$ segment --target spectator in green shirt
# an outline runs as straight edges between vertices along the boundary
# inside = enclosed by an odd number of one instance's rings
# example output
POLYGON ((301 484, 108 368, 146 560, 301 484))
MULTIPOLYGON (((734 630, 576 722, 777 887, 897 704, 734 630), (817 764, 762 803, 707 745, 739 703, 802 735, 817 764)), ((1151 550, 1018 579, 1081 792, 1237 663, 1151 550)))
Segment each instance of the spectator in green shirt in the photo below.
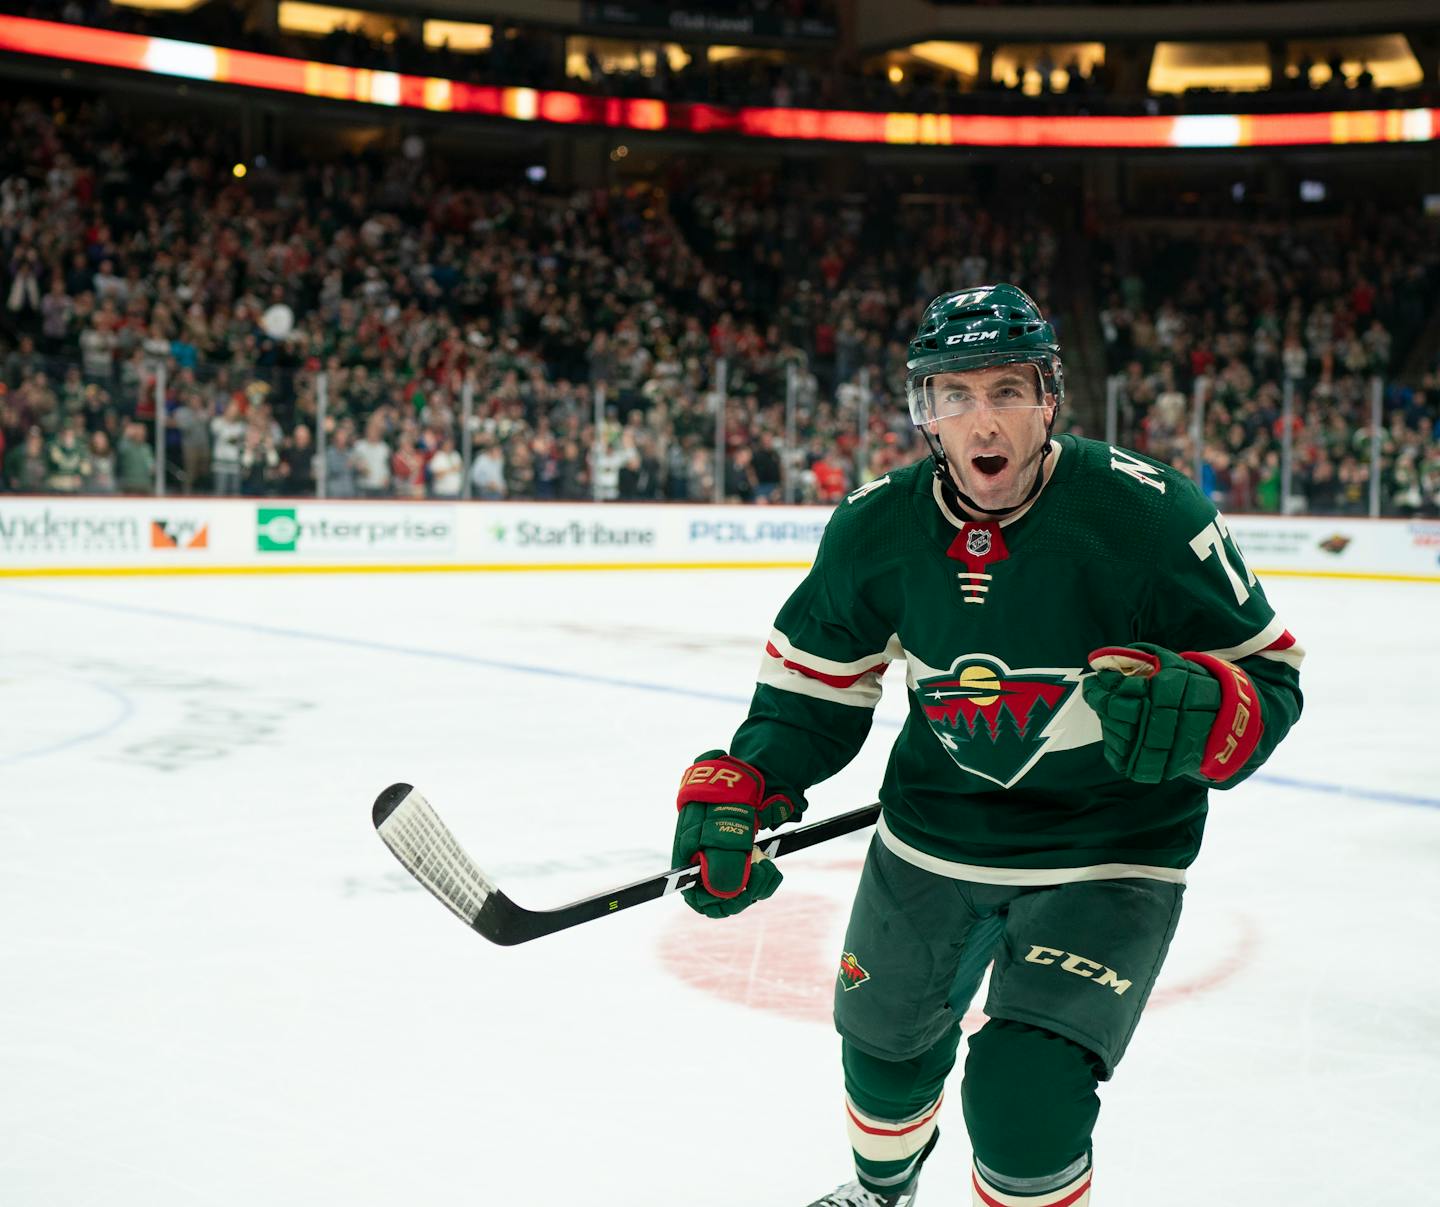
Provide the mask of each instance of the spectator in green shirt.
POLYGON ((37 426, 32 426, 27 432, 24 442, 11 449, 5 459, 5 485, 8 490, 19 493, 41 493, 45 492, 48 464, 42 430, 37 426))
POLYGON ((47 451, 49 470, 46 483, 48 488, 57 493, 78 494, 90 467, 86 448, 79 440, 73 427, 67 423, 50 445, 47 451))
POLYGON ((153 450, 148 441, 144 425, 138 422, 127 423, 116 451, 118 484, 121 492, 131 494, 148 494, 153 492, 155 463, 153 450))

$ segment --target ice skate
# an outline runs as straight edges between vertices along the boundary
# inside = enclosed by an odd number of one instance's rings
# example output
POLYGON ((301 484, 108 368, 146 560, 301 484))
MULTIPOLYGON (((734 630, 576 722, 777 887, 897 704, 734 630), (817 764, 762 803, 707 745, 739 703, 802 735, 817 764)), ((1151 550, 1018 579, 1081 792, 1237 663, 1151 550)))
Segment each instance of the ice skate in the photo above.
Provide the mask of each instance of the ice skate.
POLYGON ((937 1128, 923 1150, 905 1182, 886 1193, 878 1193, 867 1189, 856 1178, 838 1187, 809 1204, 808 1207, 914 1207, 916 1199, 916 1188, 923 1165, 938 1142, 939 1132, 937 1128))
POLYGON ((896 1194, 883 1197, 865 1188, 856 1180, 852 1180, 811 1203, 807 1207, 912 1207, 915 1201, 915 1193, 913 1188, 901 1191, 896 1194))

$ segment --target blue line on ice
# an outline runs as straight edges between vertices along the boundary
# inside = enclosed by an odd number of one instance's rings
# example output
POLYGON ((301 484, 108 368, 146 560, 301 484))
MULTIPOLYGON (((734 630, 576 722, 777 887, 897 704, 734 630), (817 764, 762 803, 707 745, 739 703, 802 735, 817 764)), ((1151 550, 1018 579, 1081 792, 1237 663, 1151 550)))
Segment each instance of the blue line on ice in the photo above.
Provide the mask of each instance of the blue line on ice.
MULTIPOLYGON (((462 664, 515 673, 563 679, 572 683, 584 683, 743 706, 749 705, 749 697, 657 683, 489 658, 476 655, 223 618, 110 601, 85 599, 63 594, 6 585, 5 590, 14 595, 148 617, 280 637, 462 664)), ((1440 798, 1415 794, 1293 778, 1260 771, 1252 779, 1280 787, 1440 810, 1440 798)), ((897 728, 895 721, 880 716, 875 724, 897 728)), ((94 733, 70 741, 84 741, 94 733)))
MULTIPOLYGON (((136 709, 132 698, 112 686, 92 680, 73 679, 73 681, 101 692, 111 697, 119 706, 117 712, 103 724, 91 730, 65 738, 44 746, 0 756, 0 765, 10 765, 21 761, 67 750, 87 742, 100 739, 116 729, 131 717, 136 709)), ((57 677, 52 674, 51 678, 71 679, 74 677, 57 677)))

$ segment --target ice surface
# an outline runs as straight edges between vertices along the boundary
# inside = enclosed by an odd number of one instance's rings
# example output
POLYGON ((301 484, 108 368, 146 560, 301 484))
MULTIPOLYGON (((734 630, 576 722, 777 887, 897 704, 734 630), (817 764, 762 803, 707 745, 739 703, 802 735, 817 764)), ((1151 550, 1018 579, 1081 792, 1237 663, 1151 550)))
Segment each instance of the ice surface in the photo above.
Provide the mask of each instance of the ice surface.
MULTIPOLYGON (((419 785, 474 858, 521 904, 540 908, 666 867, 677 773, 695 753, 726 741, 743 712, 771 616, 795 574, 765 571, 29 581, 0 585, 0 1203, 10 1207, 467 1203, 510 1206, 797 1207, 849 1175, 836 1040, 826 1021, 838 944, 864 841, 847 839, 789 859, 779 896, 732 922, 708 923, 668 899, 512 950, 487 945, 409 880, 372 832, 369 805, 395 779, 419 785)), ((1305 718, 1261 778, 1217 797, 1176 943, 1153 1003, 1105 1100, 1096 1137, 1096 1207, 1338 1205, 1390 1196, 1433 1203, 1440 1108, 1440 757, 1437 753, 1440 589, 1277 579, 1267 585, 1281 615, 1307 648, 1305 718)), ((895 669, 869 746, 846 772, 814 792, 814 817, 872 800, 904 691, 895 669)), ((968 1202, 964 1126, 953 1100, 923 1190, 928 1207, 968 1202)))

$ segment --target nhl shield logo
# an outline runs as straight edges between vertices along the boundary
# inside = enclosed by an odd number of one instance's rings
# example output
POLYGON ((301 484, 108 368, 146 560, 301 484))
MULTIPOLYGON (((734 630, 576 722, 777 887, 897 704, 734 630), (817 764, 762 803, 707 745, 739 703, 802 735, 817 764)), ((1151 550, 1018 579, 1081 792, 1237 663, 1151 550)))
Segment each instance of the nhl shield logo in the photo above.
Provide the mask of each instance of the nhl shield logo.
POLYGON ((845 952, 841 955, 839 974, 844 991, 849 991, 857 987, 870 979, 869 973, 861 966, 853 953, 845 952))
POLYGON ((972 528, 966 532, 965 537, 966 550, 969 555, 976 558, 985 558, 990 552, 993 544, 991 532, 986 528, 972 528))
POLYGON ((916 679, 913 688, 917 701, 937 738, 960 768, 1007 788, 1012 786, 1035 764, 1057 733, 1057 718, 1075 692, 1079 673, 1056 669, 1010 669, 1003 661, 990 655, 972 654, 957 659, 950 671, 916 679))

